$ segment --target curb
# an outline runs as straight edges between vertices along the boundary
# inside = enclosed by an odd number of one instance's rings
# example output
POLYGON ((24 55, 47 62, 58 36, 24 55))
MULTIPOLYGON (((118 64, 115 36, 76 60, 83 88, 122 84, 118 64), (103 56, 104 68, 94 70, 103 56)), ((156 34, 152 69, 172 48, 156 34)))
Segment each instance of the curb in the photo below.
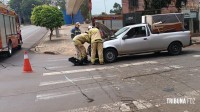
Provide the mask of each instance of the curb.
POLYGON ((193 39, 192 42, 192 44, 200 44, 200 41, 193 39))
POLYGON ((39 43, 45 39, 44 37, 46 37, 49 31, 48 29, 44 35, 43 35, 41 39, 31 46, 28 50, 30 51, 31 49, 36 47, 39 43))
POLYGON ((195 45, 200 44, 200 42, 194 42, 191 44, 195 45))

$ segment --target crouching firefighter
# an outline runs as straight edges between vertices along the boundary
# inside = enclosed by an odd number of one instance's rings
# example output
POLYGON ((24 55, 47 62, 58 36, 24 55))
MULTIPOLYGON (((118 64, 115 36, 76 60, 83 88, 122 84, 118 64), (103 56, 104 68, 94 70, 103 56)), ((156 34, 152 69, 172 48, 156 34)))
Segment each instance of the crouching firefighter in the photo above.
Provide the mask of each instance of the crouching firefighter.
POLYGON ((73 63, 75 64, 73 65, 84 65, 89 63, 87 56, 86 49, 84 46, 84 44, 85 42, 90 43, 91 38, 90 40, 88 33, 86 32, 84 33, 83 33, 74 37, 73 40, 73 42, 75 46, 77 53, 77 58, 76 62, 70 61, 73 63))

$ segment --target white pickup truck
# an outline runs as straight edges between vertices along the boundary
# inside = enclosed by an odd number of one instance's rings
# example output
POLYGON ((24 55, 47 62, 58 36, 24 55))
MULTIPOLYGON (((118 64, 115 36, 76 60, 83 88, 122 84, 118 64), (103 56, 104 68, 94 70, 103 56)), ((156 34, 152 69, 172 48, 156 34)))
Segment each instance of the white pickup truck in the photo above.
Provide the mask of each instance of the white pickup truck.
POLYGON ((108 40, 104 42, 104 58, 106 62, 114 62, 117 58, 119 56, 130 54, 135 54, 153 52, 167 51, 172 55, 177 55, 181 53, 182 49, 182 47, 185 47, 191 45, 191 40, 190 31, 167 32, 163 33, 153 34, 151 30, 147 24, 138 24, 136 25, 132 25, 124 27, 119 30, 108 40))

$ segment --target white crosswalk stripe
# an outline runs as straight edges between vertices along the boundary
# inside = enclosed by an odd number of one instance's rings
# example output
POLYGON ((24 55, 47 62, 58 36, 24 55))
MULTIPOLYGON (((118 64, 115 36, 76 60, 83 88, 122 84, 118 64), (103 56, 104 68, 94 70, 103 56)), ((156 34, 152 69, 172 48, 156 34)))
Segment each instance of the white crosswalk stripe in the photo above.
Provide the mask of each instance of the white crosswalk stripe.
MULTIPOLYGON (((76 91, 72 91, 58 92, 43 94, 38 94, 36 97, 36 101, 43 100, 47 100, 51 99, 58 98, 71 95, 81 94, 82 93, 78 90, 74 90, 76 91)), ((101 87, 93 87, 95 88, 91 88, 83 89, 82 91, 87 93, 88 92, 95 91, 93 90, 101 89, 101 87)), ((105 86, 102 88, 107 88, 110 86, 105 86)))
MULTIPOLYGON (((92 68, 85 69, 73 70, 66 71, 56 72, 43 73, 43 76, 49 76, 60 75, 62 74, 66 77, 62 80, 48 81, 40 82, 39 87, 49 86, 62 84, 69 83, 76 84, 74 83, 81 82, 87 82, 91 80, 96 80, 103 79, 114 78, 118 76, 116 75, 110 75, 108 74, 103 76, 99 75, 88 76, 88 75, 84 77, 76 77, 70 78, 66 76, 74 73, 89 72, 97 70, 99 70, 114 69, 115 67, 122 68, 128 67, 131 66, 140 66, 148 64, 156 64, 159 62, 153 61, 145 61, 143 62, 139 62, 135 63, 125 64, 113 66, 106 67, 92 68)), ((72 91, 65 94, 58 93, 48 94, 38 94, 36 98, 37 100, 40 99, 40 100, 56 98, 80 93, 79 91, 72 91)), ((183 66, 177 65, 173 65, 169 66, 166 66, 158 68, 151 68, 156 71, 161 70, 165 70, 176 69, 183 68, 183 66)), ((84 89, 87 91, 91 89, 97 89, 95 88, 90 88, 87 90, 88 89, 84 89)))
MULTIPOLYGON (((97 111, 101 111, 126 112, 134 110, 139 111, 156 107, 157 108, 167 103, 164 101, 169 97, 162 94, 160 95, 164 98, 159 98, 153 101, 151 100, 147 101, 142 98, 140 99, 136 96, 132 96, 135 97, 133 102, 132 100, 126 102, 126 101, 123 102, 117 99, 115 92, 119 91, 124 94, 124 90, 128 88, 130 83, 124 83, 120 84, 120 81, 116 83, 115 78, 117 81, 125 78, 128 76, 130 76, 132 80, 132 76, 146 74, 152 74, 156 73, 171 74, 167 71, 183 70, 185 67, 176 63, 167 64, 166 61, 162 62, 156 61, 142 61, 144 62, 139 62, 123 64, 115 65, 111 66, 107 65, 101 66, 90 66, 86 69, 76 69, 80 67, 78 67, 73 70, 57 70, 57 72, 47 72, 42 74, 42 80, 39 84, 39 88, 45 89, 48 88, 47 91, 42 91, 38 92, 35 98, 35 102, 41 103, 42 102, 60 102, 67 99, 72 100, 81 100, 85 101, 83 94, 87 95, 95 100, 94 106, 90 106, 81 108, 76 108, 81 106, 81 104, 77 103, 78 106, 71 107, 73 110, 64 110, 68 108, 63 108, 63 111, 58 112, 66 112, 97 111), (111 99, 107 99, 111 94, 111 99), (108 103, 113 99, 113 103, 108 103), (99 98, 103 100, 103 102, 100 101, 99 98), (100 82, 102 85, 97 84, 100 82), (53 89, 60 88, 56 90, 53 89), (131 108, 130 104, 133 106, 131 108), (128 87, 126 88, 127 84, 128 87), (81 88, 81 90, 78 89, 81 88)), ((143 83, 140 79, 136 77, 133 81, 128 79, 127 82, 130 81, 131 86, 138 87, 138 85, 142 86, 150 82, 145 82, 143 83), (133 83, 135 82, 139 81, 139 83, 133 83)), ((189 91, 182 94, 186 96, 186 97, 190 97, 194 98, 200 96, 198 91, 189 91)), ((48 67, 54 69, 61 68, 66 65, 56 67, 48 67)), ((156 80, 160 76, 155 76, 156 80)), ((172 96, 168 98, 174 98, 174 94, 172 96)), ((55 61, 53 58, 49 61, 55 61)), ((66 60, 64 59, 60 59, 59 61, 66 60)), ((191 76, 195 76, 193 74, 189 74, 191 76)), ((195 55, 196 58, 200 56, 195 55)))
POLYGON ((193 55, 193 57, 198 58, 200 57, 200 55, 193 55))
MULTIPOLYGON (((66 84, 68 83, 77 86, 77 83, 81 83, 79 84, 90 82, 94 80, 109 79, 113 80, 114 77, 115 79, 118 75, 117 73, 113 74, 106 74, 106 73, 102 75, 88 75, 87 72, 99 71, 105 72, 104 71, 104 70, 108 70, 121 69, 128 67, 137 66, 142 66, 147 65, 148 67, 143 70, 148 70, 156 72, 158 71, 162 71, 174 69, 179 69, 183 68, 183 66, 177 65, 172 65, 164 66, 166 65, 159 66, 156 68, 154 67, 158 66, 155 64, 160 64, 156 61, 146 61, 142 62, 132 63, 112 66, 106 66, 94 68, 81 69, 64 71, 53 72, 43 73, 44 74, 42 76, 46 79, 50 78, 46 76, 61 76, 62 76, 62 80, 54 80, 53 81, 51 77, 51 81, 44 81, 40 82, 39 87, 43 87, 44 88, 47 86, 58 86, 61 84, 66 84), (157 66, 149 67, 148 65, 155 65, 157 66), (80 74, 82 74, 83 73, 84 74, 80 77, 79 73, 80 74), (84 73, 82 72, 86 72, 87 73, 84 73)), ((40 93, 39 92, 36 96, 35 102, 44 101, 52 100, 65 97, 65 98, 82 94, 81 91, 85 93, 90 94, 95 91, 102 91, 102 88, 110 90, 111 86, 105 85, 103 86, 87 86, 83 89, 80 91, 80 90, 76 88, 68 90, 62 89, 64 90, 58 91, 48 91, 40 93)), ((87 107, 70 110, 62 111, 59 112, 70 112, 89 111, 93 111, 102 110, 102 107, 105 111, 107 109, 115 111, 116 108, 118 112, 120 107, 120 111, 124 112, 131 111, 131 109, 128 105, 128 104, 121 102, 114 102, 116 103, 105 104, 98 106, 87 107)), ((132 104, 134 104, 136 108, 136 110, 141 110, 156 107, 162 104, 154 105, 148 101, 137 99, 139 100, 132 101, 132 104)), ((120 88, 124 87, 121 85, 114 85, 120 88)))
MULTIPOLYGON (((83 77, 71 79, 73 82, 86 81, 90 80, 94 80, 104 78, 109 78, 116 77, 116 75, 112 75, 110 76, 104 76, 106 77, 99 76, 95 76, 88 78, 90 77, 83 77)), ((56 81, 51 81, 45 82, 41 82, 39 86, 43 86, 52 85, 66 83, 71 82, 68 80, 60 80, 56 81)))
MULTIPOLYGON (((159 62, 153 61, 143 61, 145 62, 140 62, 125 64, 118 65, 112 66, 107 66, 95 68, 82 69, 72 70, 67 71, 53 72, 43 73, 42 77, 43 76, 46 80, 47 79, 49 78, 45 76, 52 76, 61 75, 66 76, 62 78, 64 79, 59 80, 41 81, 39 85, 39 87, 43 87, 44 88, 47 86, 52 86, 56 85, 70 83, 68 84, 76 85, 76 83, 83 82, 87 83, 87 82, 95 80, 109 79, 116 78, 117 76, 117 74, 106 74, 108 73, 101 75, 90 75, 84 74, 80 77, 79 73, 97 71, 95 70, 101 71, 108 70, 112 70, 116 68, 124 68, 132 66, 139 66, 151 64, 156 64, 159 62), (72 74, 78 74, 76 75, 70 75, 72 74)), ((69 91, 54 92, 38 93, 36 97, 36 101, 53 99, 62 97, 66 97, 67 96, 80 94, 80 91, 76 88, 69 91)), ((82 90, 85 92, 90 92, 94 90, 102 90, 100 89, 102 88, 98 87, 91 86, 84 89, 82 90)), ((108 88, 108 86, 103 86, 103 88, 108 88)), ((54 61, 53 59, 50 61, 54 61)))
MULTIPOLYGON (((117 112, 130 112, 132 111, 130 105, 130 104, 122 102, 116 102, 114 103, 104 104, 96 106, 93 106, 81 108, 69 110, 63 111, 58 111, 61 112, 91 112, 102 111, 117 112)), ((154 105, 147 101, 143 100, 139 100, 141 99, 137 100, 136 100, 132 102, 133 106, 134 104, 136 108, 133 110, 138 110, 136 111, 141 110, 148 109, 154 107, 154 105)))
POLYGON ((58 75, 69 74, 76 73, 87 72, 99 70, 106 70, 113 69, 117 67, 122 68, 132 66, 136 66, 150 64, 156 64, 159 62, 153 61, 145 61, 143 62, 134 63, 128 64, 124 64, 116 66, 108 66, 96 68, 83 69, 75 70, 63 71, 57 72, 43 73, 43 76, 47 76, 58 75))

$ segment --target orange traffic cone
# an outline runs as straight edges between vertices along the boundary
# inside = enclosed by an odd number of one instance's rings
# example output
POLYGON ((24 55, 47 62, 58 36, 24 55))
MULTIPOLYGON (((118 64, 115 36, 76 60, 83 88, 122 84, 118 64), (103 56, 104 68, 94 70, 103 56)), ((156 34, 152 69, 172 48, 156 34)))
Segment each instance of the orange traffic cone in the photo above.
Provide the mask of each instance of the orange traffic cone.
POLYGON ((24 72, 32 72, 31 64, 30 64, 28 56, 27 51, 24 51, 24 69, 23 67, 24 72))

